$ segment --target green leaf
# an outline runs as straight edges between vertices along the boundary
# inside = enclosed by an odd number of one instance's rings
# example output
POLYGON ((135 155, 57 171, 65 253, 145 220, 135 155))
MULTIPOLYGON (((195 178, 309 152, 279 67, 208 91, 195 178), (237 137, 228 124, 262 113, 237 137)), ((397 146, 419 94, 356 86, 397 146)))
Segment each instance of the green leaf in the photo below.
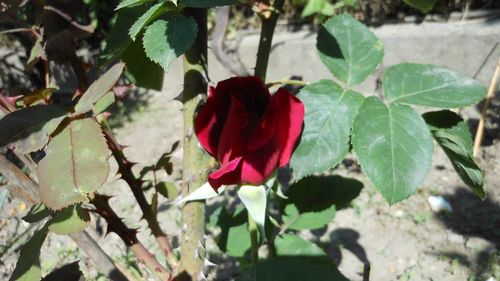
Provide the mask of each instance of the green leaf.
POLYGON ((71 205, 82 202, 87 201, 86 195, 99 189, 107 179, 109 171, 109 165, 108 161, 109 151, 100 127, 94 120, 89 118, 72 121, 69 125, 50 142, 46 151, 46 156, 39 163, 37 168, 42 202, 48 207, 54 210, 58 210, 71 205))
POLYGON ((326 256, 325 252, 319 247, 315 244, 304 239, 296 235, 292 234, 284 234, 276 238, 274 243, 276 250, 276 254, 279 256, 326 256))
POLYGON ((301 14, 301 17, 306 17, 317 13, 321 11, 326 3, 328 3, 327 0, 309 0, 303 10, 301 14))
POLYGON ((406 63, 402 63, 390 67, 384 72, 383 83, 384 95, 390 103, 394 102, 442 108, 452 108, 468 106, 473 104, 483 99, 486 93, 486 88, 475 80, 465 75, 443 68, 432 65, 406 63))
POLYGON ((328 257, 322 257, 306 256, 304 257, 289 256, 285 257, 280 257, 259 262, 247 270, 238 278, 235 280, 242 281, 302 281, 306 280, 323 281, 347 281, 349 280, 340 273, 335 265, 328 257))
POLYGON ((37 231, 33 236, 27 243, 22 246, 19 258, 17 262, 13 273, 9 280, 12 281, 36 281, 41 279, 40 255, 40 251, 43 244, 48 234, 48 230, 46 226, 37 231))
POLYGON ((143 41, 143 45, 147 56, 153 61, 161 65, 166 72, 174 60, 185 52, 193 43, 197 35, 197 26, 195 21, 191 17, 187 17, 183 15, 170 13, 148 26, 144 34, 143 41))
POLYGON ((25 221, 29 223, 34 223, 40 221, 45 218, 51 215, 51 210, 47 208, 44 204, 40 203, 39 204, 33 205, 27 215, 22 218, 25 221))
POLYGON ((432 10, 432 9, 435 5, 437 2, 437 0, 403 0, 406 4, 421 11, 423 14, 427 13, 432 10))
POLYGON ((46 57, 45 51, 42 44, 42 38, 38 38, 32 48, 27 63, 26 69, 29 70, 42 58, 46 57))
POLYGON ((204 8, 208 8, 212 7, 221 6, 232 5, 237 3, 237 0, 178 0, 178 2, 187 7, 204 8))
POLYGON ((296 149, 293 154, 290 164, 293 170, 294 178, 298 179, 316 172, 321 172, 339 163, 349 151, 349 138, 352 124, 360 106, 363 102, 364 98, 361 94, 350 90, 345 90, 334 82, 330 80, 322 80, 305 87, 299 92, 298 96, 303 102, 305 107, 304 128, 301 139, 296 149))
POLYGON ((151 0, 124 0, 116 7, 115 11, 123 8, 132 6, 144 4, 145 3, 153 1, 151 0))
POLYGON ((392 204, 407 198, 415 192, 425 179, 431 167, 434 147, 430 133, 426 126, 425 122, 419 114, 409 106, 396 104, 385 104, 375 97, 368 97, 361 107, 353 125, 352 144, 362 168, 374 185, 382 194, 388 203, 392 204))
POLYGON ((284 213, 283 220, 286 227, 294 230, 313 229, 321 228, 333 220, 336 214, 336 210, 347 207, 354 198, 358 196, 363 186, 362 182, 352 179, 344 178, 340 176, 311 176, 303 179, 298 182, 291 185, 287 193, 288 198, 284 213))
POLYGON ((475 163, 473 155, 473 140, 469 128, 464 120, 457 114, 447 110, 424 113, 423 117, 427 123, 434 138, 445 152, 460 177, 474 192, 478 196, 483 199, 486 195, 483 188, 483 173, 478 165, 475 163))
POLYGON ((107 93, 102 97, 98 100, 96 102, 93 111, 94 115, 97 115, 103 112, 116 101, 115 99, 115 95, 113 91, 110 91, 107 93))
POLYGON ((95 103, 109 91, 116 83, 120 77, 126 64, 120 63, 116 64, 107 71, 94 82, 90 86, 77 103, 75 107, 75 115, 84 113, 89 111, 93 108, 95 103))
POLYGON ((159 182, 155 187, 157 192, 159 193, 166 198, 167 198, 170 200, 172 200, 178 197, 179 193, 179 192, 175 184, 171 182, 159 182))
POLYGON ((129 31, 129 35, 133 41, 134 40, 135 40, 137 35, 141 32, 140 31, 152 21, 157 18, 168 10, 166 3, 162 2, 160 2, 155 5, 149 8, 143 15, 139 17, 135 23, 132 26, 129 31))
POLYGON ((88 210, 82 208, 79 203, 65 208, 55 213, 50 221, 48 227, 51 232, 62 235, 66 235, 82 231, 87 227, 91 219, 90 215, 88 210))
POLYGON ((343 14, 332 17, 322 25, 318 33, 317 42, 316 46, 321 60, 334 76, 349 86, 359 84, 365 80, 377 67, 382 61, 384 53, 382 42, 365 26, 347 14, 343 14))
POLYGON ((215 217, 217 217, 217 221, 215 225, 221 228, 220 234, 215 238, 219 249, 228 255, 234 257, 243 257, 250 248, 251 246, 250 235, 247 224, 247 210, 241 205, 239 205, 234 212, 229 212, 224 206, 220 207, 220 211, 216 210, 211 218, 211 224, 214 225, 215 217))
POLYGON ((10 144, 14 144, 16 152, 23 154, 38 150, 44 147, 48 141, 50 135, 64 119, 66 112, 63 108, 53 105, 36 105, 15 111, 4 116, 0 121, 0 147, 10 144))
POLYGON ((146 55, 142 43, 142 37, 134 42, 129 38, 128 31, 135 21, 143 14, 147 11, 145 6, 138 6, 121 10, 117 13, 115 22, 109 34, 106 39, 106 43, 104 48, 101 53, 100 59, 101 63, 109 63, 120 57, 124 61, 127 67, 125 73, 127 79, 137 86, 157 90, 162 89, 164 71, 159 65, 151 61, 146 55))

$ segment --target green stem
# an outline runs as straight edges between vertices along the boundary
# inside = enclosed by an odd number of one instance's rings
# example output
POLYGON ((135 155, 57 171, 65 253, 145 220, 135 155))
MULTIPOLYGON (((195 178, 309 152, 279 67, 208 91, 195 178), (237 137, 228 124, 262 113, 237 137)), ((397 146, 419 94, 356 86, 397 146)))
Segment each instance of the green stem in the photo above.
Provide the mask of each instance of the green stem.
POLYGON ((251 255, 252 263, 255 264, 258 262, 258 251, 259 247, 258 234, 258 227, 256 223, 249 213, 248 215, 248 226, 250 234, 251 242, 251 255))
POLYGON ((279 11, 281 11, 284 4, 285 0, 275 0, 272 6, 269 8, 270 16, 262 19, 262 26, 260 38, 257 55, 257 59, 255 69, 255 76, 260 77, 265 82, 270 52, 271 50, 273 36, 275 28, 279 15, 279 11))
MULTIPOLYGON (((198 32, 196 40, 184 56, 184 75, 183 108, 184 122, 183 155, 183 182, 182 193, 185 197, 203 184, 207 180, 208 162, 208 157, 206 153, 198 147, 198 141, 193 132, 193 121, 196 109, 202 96, 207 94, 207 84, 205 72, 207 68, 207 13, 206 9, 200 9, 188 8, 184 10, 186 15, 190 16, 196 20, 198 27, 198 32)), ((199 249, 200 245, 204 245, 205 223, 205 206, 203 201, 187 202, 182 209, 182 229, 180 245, 181 250, 180 269, 181 273, 189 275, 189 280, 199 280, 204 266, 204 258, 201 254, 205 249, 199 249)))

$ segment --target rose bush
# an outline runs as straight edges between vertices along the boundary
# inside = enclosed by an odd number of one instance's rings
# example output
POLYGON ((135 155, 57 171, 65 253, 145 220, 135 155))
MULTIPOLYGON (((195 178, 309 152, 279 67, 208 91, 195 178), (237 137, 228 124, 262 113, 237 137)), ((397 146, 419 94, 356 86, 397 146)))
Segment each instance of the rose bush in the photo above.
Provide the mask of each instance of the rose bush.
POLYGON ((211 86, 207 101, 195 118, 195 131, 202 146, 222 164, 219 169, 210 174, 208 180, 211 186, 216 189, 222 185, 237 184, 261 184, 271 175, 276 168, 287 165, 290 159, 296 143, 301 133, 304 116, 304 107, 302 102, 288 91, 282 88, 271 96, 263 81, 257 77, 236 77, 219 82, 215 88, 211 86))

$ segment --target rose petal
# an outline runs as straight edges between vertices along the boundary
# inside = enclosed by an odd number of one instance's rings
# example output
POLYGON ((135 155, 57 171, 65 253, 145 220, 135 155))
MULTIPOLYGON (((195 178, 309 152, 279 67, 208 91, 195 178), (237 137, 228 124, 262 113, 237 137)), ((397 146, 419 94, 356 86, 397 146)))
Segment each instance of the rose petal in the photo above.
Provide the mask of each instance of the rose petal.
POLYGON ((279 158, 279 149, 276 144, 273 138, 268 143, 263 146, 257 151, 250 153, 243 157, 242 161, 241 176, 241 183, 245 183, 252 184, 256 185, 261 184, 271 175, 276 168, 278 164, 279 158))
POLYGON ((206 104, 199 111, 195 118, 194 126, 195 132, 201 145, 212 155, 217 156, 218 152, 219 141, 229 108, 231 100, 229 94, 222 92, 216 93, 215 89, 211 86, 206 104))
POLYGON ((245 105, 236 97, 231 97, 231 105, 219 140, 218 153, 217 158, 222 164, 226 163, 235 157, 240 156, 246 152, 246 140, 242 139, 244 130, 247 129, 248 117, 245 105))
POLYGON ((301 134, 305 112, 303 103, 289 92, 281 87, 272 97, 267 111, 274 112, 273 117, 276 118, 274 124, 274 136, 278 144, 280 151, 280 156, 278 166, 284 166, 288 164, 296 144, 301 134))
POLYGON ((217 170, 209 175, 208 180, 211 186, 217 191, 218 188, 223 185, 236 184, 241 182, 241 163, 242 157, 238 157, 227 163, 223 165, 217 170))

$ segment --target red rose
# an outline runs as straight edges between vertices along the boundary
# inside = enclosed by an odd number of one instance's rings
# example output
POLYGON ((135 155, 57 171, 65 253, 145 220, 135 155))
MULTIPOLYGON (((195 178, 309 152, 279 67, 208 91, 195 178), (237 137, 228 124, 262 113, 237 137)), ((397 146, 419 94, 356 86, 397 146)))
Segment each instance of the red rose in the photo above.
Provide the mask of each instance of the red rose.
POLYGON ((304 107, 301 101, 285 89, 279 89, 272 97, 261 79, 257 77, 237 77, 219 82, 215 88, 211 87, 206 104, 201 109, 195 119, 195 131, 202 146, 221 163, 221 167, 209 175, 208 181, 215 190, 222 185, 247 183, 257 185, 263 183, 273 172, 277 167, 284 166, 289 162, 296 143, 301 133, 304 115, 304 107))

